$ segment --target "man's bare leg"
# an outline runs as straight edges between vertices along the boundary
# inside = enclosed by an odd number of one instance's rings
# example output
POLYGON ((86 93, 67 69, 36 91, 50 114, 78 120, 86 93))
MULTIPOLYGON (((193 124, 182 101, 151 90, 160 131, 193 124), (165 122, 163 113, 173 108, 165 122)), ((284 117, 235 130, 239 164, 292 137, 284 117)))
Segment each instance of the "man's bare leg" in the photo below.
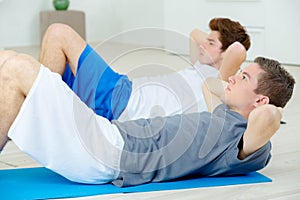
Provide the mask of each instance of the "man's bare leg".
POLYGON ((32 86, 37 75, 40 67, 40 63, 31 57, 27 55, 22 54, 18 54, 11 51, 0 51, 0 87, 1 91, 0 96, 0 150, 2 150, 6 143, 8 139, 7 133, 11 125, 15 119, 29 91, 32 86))
POLYGON ((11 57, 16 55, 17 53, 15 51, 9 50, 2 50, 4 51, 0 51, 0 69, 2 65, 11 57))
POLYGON ((78 60, 80 56, 86 45, 86 42, 82 39, 80 35, 67 25, 63 24, 57 24, 59 23, 50 25, 45 34, 42 43, 40 55, 39 59, 42 64, 50 69, 51 71, 56 72, 62 75, 65 70, 66 63, 70 63, 69 64, 74 75, 76 75, 76 71, 78 60))

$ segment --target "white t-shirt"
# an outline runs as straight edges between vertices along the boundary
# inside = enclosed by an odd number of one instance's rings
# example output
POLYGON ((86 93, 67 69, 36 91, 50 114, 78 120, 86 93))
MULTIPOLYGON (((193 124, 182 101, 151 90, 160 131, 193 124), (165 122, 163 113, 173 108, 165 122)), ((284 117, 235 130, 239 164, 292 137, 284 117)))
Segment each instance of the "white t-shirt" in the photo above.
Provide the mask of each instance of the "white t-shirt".
POLYGON ((152 118, 158 116, 166 116, 184 113, 207 111, 207 107, 203 96, 202 87, 204 80, 208 77, 217 77, 219 71, 211 66, 201 64, 198 62, 193 66, 191 66, 179 71, 165 75, 147 77, 135 78, 132 81, 132 93, 127 106, 121 115, 118 120, 123 121, 144 118, 152 118))

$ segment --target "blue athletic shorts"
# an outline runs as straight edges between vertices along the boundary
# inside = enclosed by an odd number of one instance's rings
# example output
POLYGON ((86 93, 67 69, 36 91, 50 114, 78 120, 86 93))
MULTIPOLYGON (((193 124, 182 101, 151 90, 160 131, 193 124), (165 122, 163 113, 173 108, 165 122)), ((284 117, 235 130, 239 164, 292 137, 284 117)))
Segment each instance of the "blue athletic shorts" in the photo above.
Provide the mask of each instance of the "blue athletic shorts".
POLYGON ((62 77, 64 82, 79 96, 81 100, 87 104, 87 106, 94 110, 95 113, 106 118, 110 120, 117 119, 121 114, 126 107, 128 103, 132 90, 132 83, 126 75, 122 75, 117 73, 113 71, 101 57, 88 45, 87 45, 80 57, 78 63, 76 77, 74 77, 68 64, 67 64, 65 72, 62 77))

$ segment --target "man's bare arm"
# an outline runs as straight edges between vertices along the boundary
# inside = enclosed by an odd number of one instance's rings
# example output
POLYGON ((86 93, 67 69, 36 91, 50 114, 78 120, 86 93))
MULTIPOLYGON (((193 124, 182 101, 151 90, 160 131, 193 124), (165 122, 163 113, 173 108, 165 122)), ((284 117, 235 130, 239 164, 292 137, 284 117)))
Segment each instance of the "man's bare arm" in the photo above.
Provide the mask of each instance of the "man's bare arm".
POLYGON ((207 78, 204 83, 202 88, 204 97, 208 108, 208 111, 212 112, 217 106, 224 102, 224 93, 225 89, 228 84, 228 83, 218 78, 207 78))
POLYGON ((228 81, 228 78, 231 76, 235 75, 236 73, 240 68, 242 64, 246 59, 246 50, 242 44, 238 42, 235 42, 229 46, 226 50, 223 56, 223 59, 222 64, 219 70, 220 72, 220 78, 225 81, 228 81))
POLYGON ((194 29, 190 34, 190 60, 193 65, 199 60, 199 56, 200 52, 199 49, 201 44, 203 44, 206 39, 208 35, 204 32, 198 29, 194 29))
POLYGON ((279 128, 280 126, 280 121, 282 117, 281 108, 276 107, 273 105, 268 104, 257 107, 249 115, 247 128, 243 136, 243 144, 239 152, 238 159, 244 159, 259 149, 266 144, 279 128))

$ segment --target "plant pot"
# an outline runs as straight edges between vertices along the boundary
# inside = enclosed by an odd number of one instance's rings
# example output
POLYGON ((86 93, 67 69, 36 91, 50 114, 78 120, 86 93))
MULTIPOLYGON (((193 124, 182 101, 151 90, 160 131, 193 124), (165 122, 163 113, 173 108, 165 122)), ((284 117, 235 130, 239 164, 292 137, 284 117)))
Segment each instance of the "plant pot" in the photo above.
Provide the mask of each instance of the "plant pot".
POLYGON ((69 0, 53 0, 53 5, 56 10, 67 10, 69 6, 69 0))

